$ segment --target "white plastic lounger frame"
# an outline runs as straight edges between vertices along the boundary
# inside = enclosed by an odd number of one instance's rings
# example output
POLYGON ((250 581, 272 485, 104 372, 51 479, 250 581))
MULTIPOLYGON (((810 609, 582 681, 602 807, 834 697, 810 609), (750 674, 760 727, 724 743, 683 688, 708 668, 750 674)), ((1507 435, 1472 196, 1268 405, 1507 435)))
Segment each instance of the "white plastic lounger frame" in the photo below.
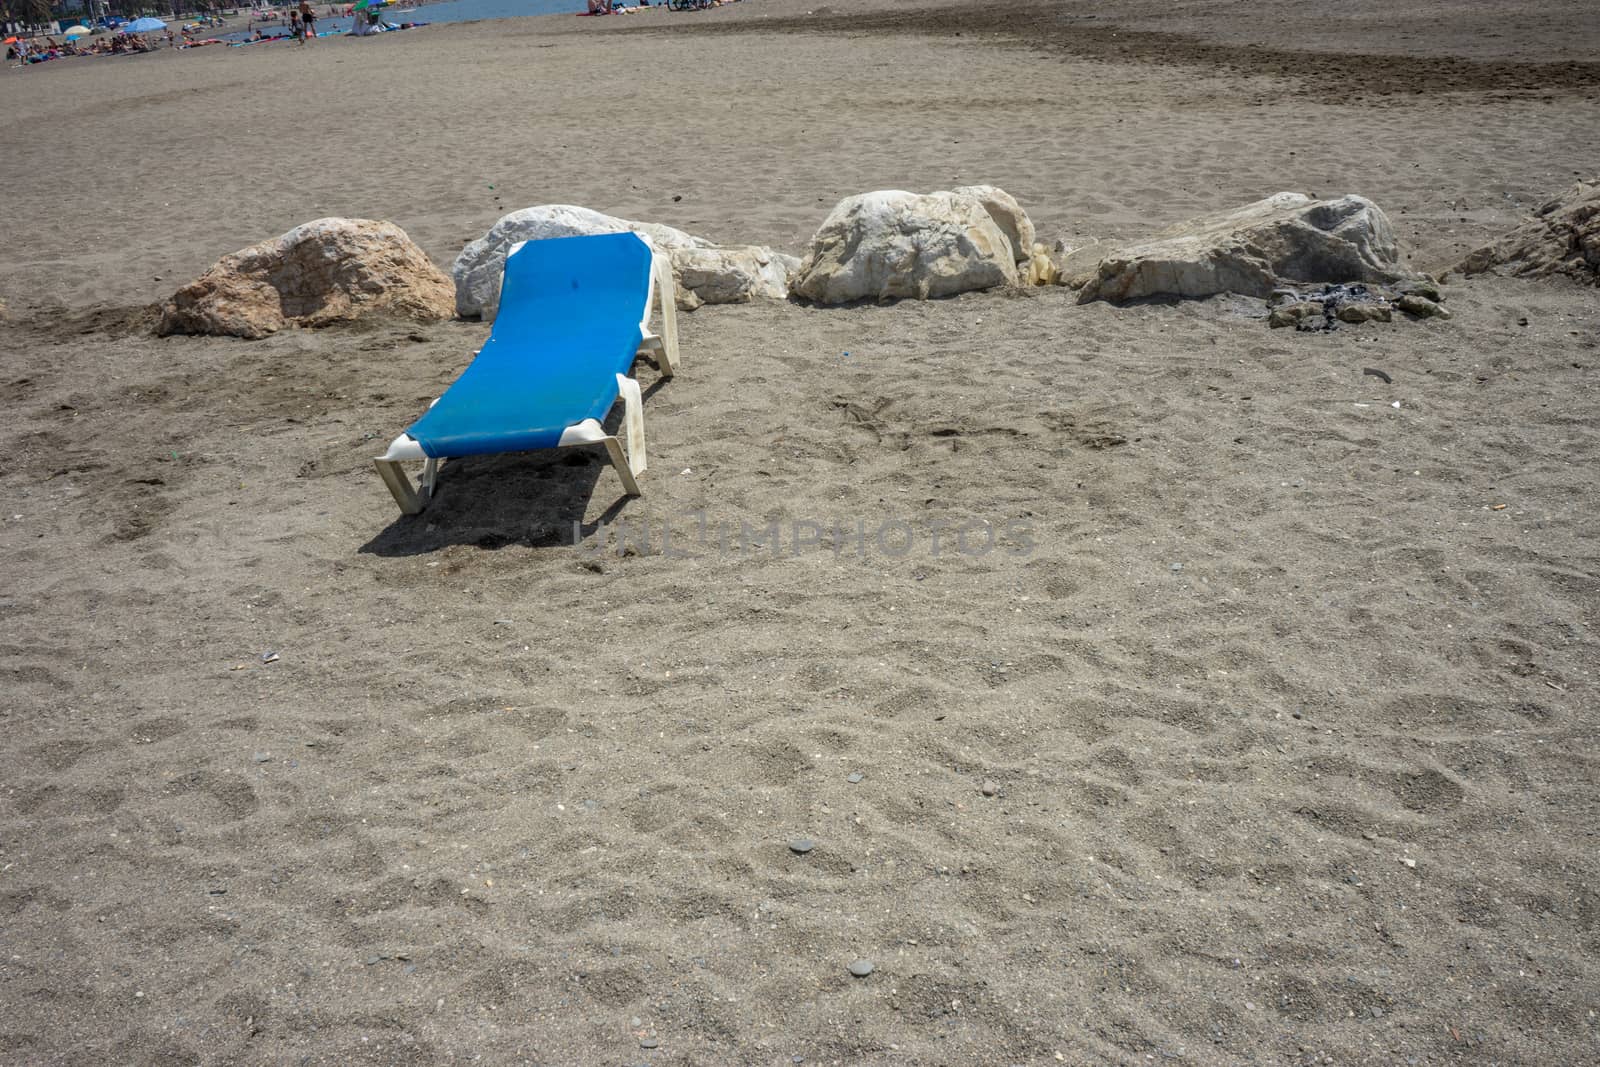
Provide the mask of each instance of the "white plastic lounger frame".
MULTIPOLYGON (((598 419, 586 419, 565 429, 556 447, 603 444, 628 496, 642 495, 636 477, 647 469, 641 388, 636 380, 617 373, 619 396, 624 401, 624 425, 626 444, 616 436, 606 434, 598 419)), ((663 377, 671 378, 683 364, 679 355, 675 306, 675 284, 667 254, 653 250, 649 293, 640 327, 641 339, 637 354, 650 353, 657 357, 663 377), (661 334, 650 330, 651 309, 659 303, 661 315, 661 334)), ((419 442, 404 432, 393 441, 384 455, 374 460, 377 471, 405 515, 415 515, 424 511, 437 483, 439 467, 446 457, 427 457, 419 442), (405 461, 422 461, 424 465, 419 487, 413 486, 402 465, 405 461)), ((508 257, 521 247, 521 241, 510 250, 508 257)))

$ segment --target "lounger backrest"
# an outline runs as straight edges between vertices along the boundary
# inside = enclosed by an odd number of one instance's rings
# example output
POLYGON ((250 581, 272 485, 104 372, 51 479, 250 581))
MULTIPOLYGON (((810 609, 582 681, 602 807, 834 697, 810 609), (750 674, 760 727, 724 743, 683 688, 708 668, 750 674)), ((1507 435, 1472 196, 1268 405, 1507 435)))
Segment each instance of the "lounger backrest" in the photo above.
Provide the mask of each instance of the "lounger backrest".
MULTIPOLYGON (((491 333, 517 335, 534 326, 541 333, 557 328, 584 334, 603 324, 608 332, 619 322, 639 323, 641 334, 647 329, 652 288, 652 250, 648 242, 635 233, 622 233, 527 241, 514 246, 505 262, 498 313, 491 333)), ((616 370, 625 373, 629 366, 623 363, 616 370)))

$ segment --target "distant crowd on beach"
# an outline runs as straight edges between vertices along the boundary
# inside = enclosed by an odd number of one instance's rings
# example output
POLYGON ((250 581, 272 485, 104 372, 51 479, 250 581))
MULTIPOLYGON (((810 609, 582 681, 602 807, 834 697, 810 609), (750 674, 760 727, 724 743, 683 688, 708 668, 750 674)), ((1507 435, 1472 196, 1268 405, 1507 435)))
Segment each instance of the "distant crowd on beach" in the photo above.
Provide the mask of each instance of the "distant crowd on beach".
POLYGON ((153 40, 145 34, 118 33, 96 39, 86 46, 72 39, 58 42, 52 35, 31 39, 19 38, 7 45, 5 57, 8 61, 20 61, 26 64, 34 64, 71 56, 127 54, 150 52, 159 46, 160 37, 153 40))
MULTIPOLYGON (((92 30, 81 25, 55 35, 7 37, 5 59, 25 66, 63 58, 147 53, 165 47, 183 50, 214 45, 239 46, 274 41, 293 41, 300 45, 342 30, 318 32, 317 22, 344 17, 354 20, 348 32, 354 37, 428 24, 412 22, 388 23, 381 14, 395 5, 396 0, 372 0, 328 6, 320 16, 309 0, 302 0, 281 10, 260 6, 248 8, 245 26, 228 32, 225 38, 201 35, 210 28, 228 30, 224 18, 211 14, 193 16, 176 31, 155 19, 138 20, 154 29, 134 33, 108 23, 116 20, 104 20, 92 30)), ((702 10, 734 3, 740 0, 585 0, 588 15, 627 14, 649 9, 702 10)), ((398 0, 405 6, 427 0, 398 0)))
MULTIPOLYGON (((636 0, 635 4, 629 4, 622 0, 587 0, 587 15, 627 14, 652 7, 651 0, 636 0)), ((655 7, 664 7, 674 10, 702 10, 738 2, 740 0, 656 0, 655 7)))
MULTIPOLYGON (((274 41, 292 41, 302 45, 320 36, 343 31, 318 31, 318 22, 347 16, 355 22, 349 32, 355 36, 427 25, 413 22, 385 23, 380 12, 391 9, 396 0, 381 0, 328 6, 320 16, 309 0, 303 0, 281 12, 270 7, 250 7, 242 31, 236 25, 226 39, 202 35, 210 28, 227 29, 227 23, 221 16, 210 14, 194 16, 176 31, 155 19, 143 19, 140 23, 155 27, 141 32, 127 32, 133 24, 78 26, 56 34, 7 37, 5 59, 25 66, 63 58, 147 53, 165 47, 181 50, 214 45, 237 46, 274 41)), ((416 0, 399 0, 407 4, 416 0)))

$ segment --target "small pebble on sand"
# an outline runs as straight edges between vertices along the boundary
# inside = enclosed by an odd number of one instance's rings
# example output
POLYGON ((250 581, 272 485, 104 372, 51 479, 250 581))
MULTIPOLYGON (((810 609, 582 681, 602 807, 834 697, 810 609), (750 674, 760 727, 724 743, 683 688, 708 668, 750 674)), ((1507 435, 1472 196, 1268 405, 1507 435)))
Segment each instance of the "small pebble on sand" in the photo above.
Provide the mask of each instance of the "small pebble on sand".
POLYGON ((803 838, 798 838, 790 841, 788 847, 794 853, 802 855, 808 853, 814 849, 815 845, 811 839, 803 838))
POLYGON ((981 794, 987 797, 993 797, 997 795, 999 791, 998 785, 993 780, 985 780, 980 787, 981 794))
POLYGON ((874 970, 875 966, 871 961, 864 959, 856 959, 847 966, 850 974, 856 977, 865 977, 871 974, 874 970))

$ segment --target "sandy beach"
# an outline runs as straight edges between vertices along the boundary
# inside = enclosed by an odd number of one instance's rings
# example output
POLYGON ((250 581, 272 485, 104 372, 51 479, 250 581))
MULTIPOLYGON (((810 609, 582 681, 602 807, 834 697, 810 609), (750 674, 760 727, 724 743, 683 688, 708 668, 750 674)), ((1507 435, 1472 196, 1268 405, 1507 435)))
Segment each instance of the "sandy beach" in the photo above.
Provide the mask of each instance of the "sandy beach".
POLYGON ((0 1064, 1577 1064, 1600 1061, 1600 750, 1595 743, 1600 652, 1600 291, 1568 281, 1446 277, 1449 318, 1305 333, 1267 328, 1258 298, 1082 305, 1058 286, 838 309, 765 301, 681 314, 684 371, 668 382, 641 362, 651 446, 643 497, 628 499, 599 455, 545 452, 452 462, 427 513, 400 517, 370 460, 462 371, 489 325, 380 322, 245 340, 154 336, 155 306, 223 255, 324 215, 393 220, 442 268, 508 210, 560 202, 798 254, 839 198, 872 189, 998 184, 1026 206, 1044 241, 1122 240, 1283 190, 1369 196, 1390 215, 1410 266, 1438 274, 1596 167, 1600 22, 1584 0, 1342 5, 1324 14, 1280 3, 752 0, 712 11, 438 25, 375 38, 66 61, 0 71, 0 376, 8 402, 0 554, 0 1064))

